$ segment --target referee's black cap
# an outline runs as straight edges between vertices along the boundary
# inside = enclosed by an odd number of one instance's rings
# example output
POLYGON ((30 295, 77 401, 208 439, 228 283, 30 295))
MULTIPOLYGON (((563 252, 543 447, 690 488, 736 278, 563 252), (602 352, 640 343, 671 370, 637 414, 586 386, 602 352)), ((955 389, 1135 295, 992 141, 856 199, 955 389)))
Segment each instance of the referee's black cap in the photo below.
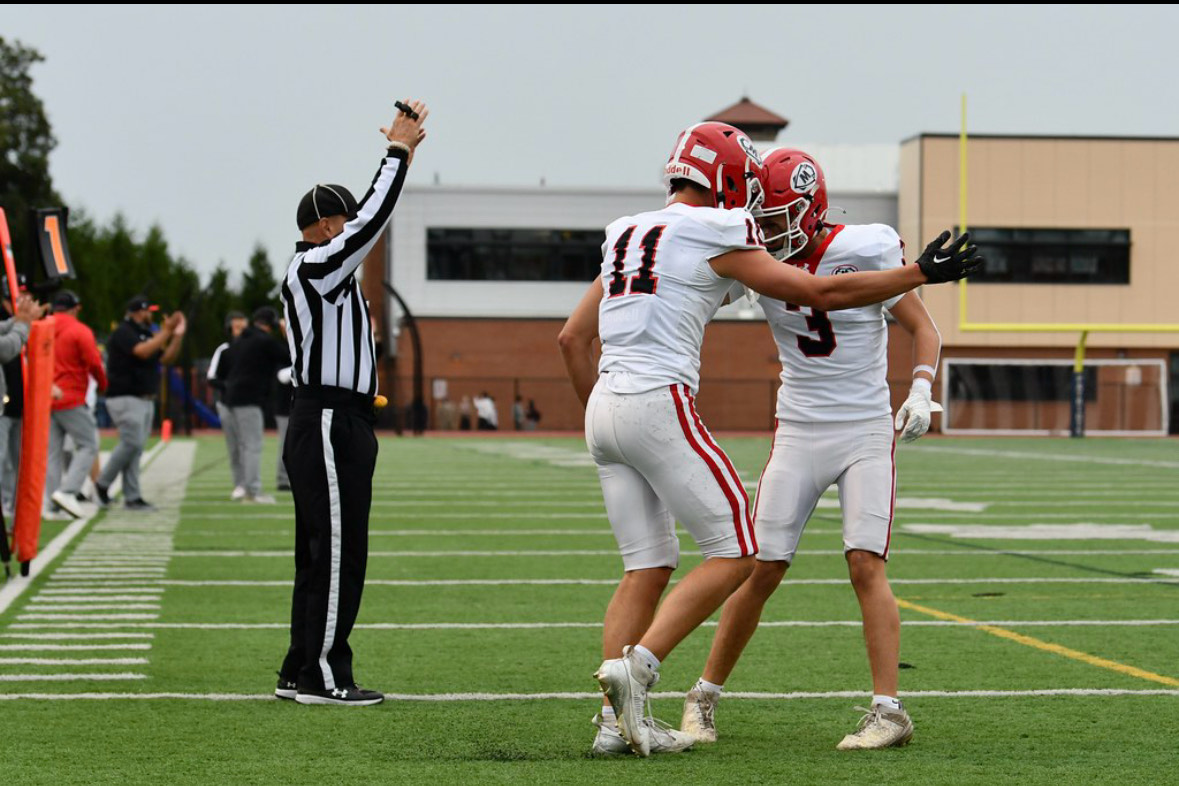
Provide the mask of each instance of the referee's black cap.
POLYGON ((300 230, 312 225, 322 218, 339 215, 344 215, 350 220, 356 217, 358 204, 349 190, 341 185, 327 184, 317 184, 303 196, 299 204, 297 214, 297 223, 300 230))

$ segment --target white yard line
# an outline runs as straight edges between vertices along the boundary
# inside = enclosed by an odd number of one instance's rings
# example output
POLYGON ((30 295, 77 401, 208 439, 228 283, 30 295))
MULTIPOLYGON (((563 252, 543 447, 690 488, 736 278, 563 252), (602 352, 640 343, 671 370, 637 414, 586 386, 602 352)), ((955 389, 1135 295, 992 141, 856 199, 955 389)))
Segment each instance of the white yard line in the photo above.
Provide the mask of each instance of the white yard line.
MULTIPOLYGON (((120 681, 146 679, 148 675, 137 673, 64 673, 60 674, 0 674, 0 682, 27 682, 40 681, 47 682, 70 681, 92 681, 96 680, 109 681, 120 681)), ((4 694, 0 694, 0 698, 5 698, 4 694)))
POLYGON ((132 567, 100 567, 94 566, 72 567, 68 565, 64 565, 55 571, 55 575, 102 575, 106 574, 113 575, 125 575, 132 574, 155 575, 166 573, 166 567, 136 566, 132 567))
POLYGON ((131 632, 103 633, 38 633, 5 631, 0 633, 0 638, 9 638, 39 640, 100 640, 123 639, 154 639, 155 633, 131 632))
MULTIPOLYGON (((581 501, 559 501, 524 499, 509 503, 499 500, 448 500, 442 499, 420 501, 401 499, 377 500, 373 499, 372 508, 385 507, 445 507, 500 508, 510 506, 533 507, 541 506, 548 507, 573 507, 601 509, 604 515, 602 499, 581 501)), ((256 510, 254 506, 228 500, 222 501, 200 502, 201 506, 229 507, 238 510, 238 518, 251 518, 250 510, 256 510)), ((276 505, 266 505, 269 510, 288 511, 288 515, 293 515, 293 504, 283 502, 276 505)))
MULTIPOLYGON (((618 557, 617 549, 598 550, 471 550, 437 551, 410 550, 404 551, 368 551, 369 558, 462 557, 603 556, 618 557)), ((1148 555, 1170 554, 1179 556, 1179 548, 1173 549, 1128 550, 1100 550, 980 551, 964 549, 948 550, 892 549, 890 555, 983 557, 1025 555, 1095 555, 1102 556, 1127 554, 1148 555)), ((174 556, 184 558, 279 558, 290 559, 292 555, 289 550, 245 551, 214 551, 194 550, 175 552, 174 556)), ((799 550, 799 556, 844 556, 843 549, 825 550, 799 550)), ((681 550, 681 556, 700 556, 701 552, 692 550, 681 550)))
MULTIPOLYGON (((354 628, 377 631, 495 630, 530 630, 597 629, 603 625, 600 621, 582 621, 578 622, 470 622, 405 623, 385 622, 359 623, 354 628)), ((1179 619, 1109 620, 1009 620, 960 622, 940 620, 917 619, 901 621, 904 627, 969 628, 981 626, 1029 627, 1167 627, 1179 625, 1179 619)), ((190 623, 137 623, 125 627, 144 627, 163 630, 280 630, 289 628, 289 622, 244 623, 194 622, 190 623)), ((762 621, 759 626, 769 628, 794 628, 861 627, 861 620, 782 620, 778 621, 762 621)), ((702 627, 716 627, 716 621, 706 621, 702 627)))
POLYGON ((145 651, 152 649, 152 644, 138 643, 98 644, 49 644, 26 642, 18 644, 0 644, 0 651, 19 651, 23 652, 44 651, 145 651))
MULTIPOLYGON (((897 585, 1011 584, 1178 584, 1179 580, 1167 578, 1133 577, 1016 577, 970 578, 951 577, 947 578, 924 578, 918 579, 890 578, 890 584, 897 585)), ((366 586, 417 587, 450 586, 581 586, 586 585, 617 586, 619 578, 600 579, 563 578, 551 579, 366 579, 366 586)), ((157 580, 160 585, 170 587, 291 587, 291 580, 196 580, 163 579, 157 580)), ((825 579, 792 579, 788 581, 792 585, 825 586, 844 586, 849 582, 846 578, 825 579)), ((101 582, 108 586, 112 582, 101 582)))
POLYGON ((148 613, 102 614, 64 614, 42 613, 23 613, 18 615, 16 619, 20 621, 42 620, 47 621, 97 621, 136 620, 140 621, 157 619, 159 615, 148 613))
POLYGON ((134 658, 42 658, 20 657, 0 657, 0 665, 51 665, 55 666, 70 665, 143 665, 149 661, 145 658, 140 657, 134 658))
POLYGON ((925 453, 1002 458, 1054 463, 1080 463, 1115 466, 1154 467, 1168 469, 1179 469, 1179 462, 1092 456, 1072 456, 1048 453, 1029 452, 927 445, 907 446, 906 451, 925 453))
MULTIPOLYGON (((1070 697, 1126 697, 1179 696, 1179 690, 1157 689, 1136 690, 1093 688, 1028 690, 904 691, 904 698, 957 698, 966 699, 989 698, 1070 697)), ((278 701, 272 693, 250 694, 210 693, 90 693, 20 693, 0 694, 0 700, 89 701, 139 700, 244 701, 278 701)), ((501 693, 385 694, 388 701, 449 702, 541 701, 548 700, 587 701, 601 698, 600 692, 549 692, 545 693, 501 693)), ((859 691, 793 692, 789 693, 725 692, 726 699, 773 701, 838 699, 863 699, 866 693, 859 691)), ((685 694, 676 692, 653 692, 651 699, 682 699, 685 694)))
POLYGON ((160 594, 152 595, 135 594, 119 595, 107 594, 94 597, 86 595, 47 594, 44 591, 30 599, 30 604, 36 603, 43 604, 66 604, 75 603, 96 604, 112 602, 132 602, 136 603, 145 601, 160 600, 160 594))
POLYGON ((78 573, 64 575, 59 578, 51 578, 50 581, 86 581, 113 580, 132 581, 137 583, 143 580, 152 580, 157 579, 165 574, 142 574, 138 573, 130 574, 117 574, 113 575, 107 574, 78 573))
MULTIPOLYGON (((538 519, 542 520, 587 519, 606 521, 605 510, 595 513, 545 512, 530 513, 526 512, 508 513, 473 511, 455 512, 416 512, 406 515, 389 516, 389 521, 400 520, 404 518, 414 520, 427 520, 465 518, 477 520, 525 520, 538 519)), ((280 520, 293 523, 293 509, 284 512, 264 513, 222 513, 212 514, 193 511, 186 511, 184 515, 187 521, 211 520, 226 520, 241 521, 245 518, 251 520, 280 520)), ((370 516, 370 521, 383 519, 377 512, 370 516)), ((221 532, 222 537, 227 533, 221 532)))
POLYGON ((1077 511, 1067 512, 1021 512, 1002 513, 998 512, 978 513, 961 513, 945 511, 938 512, 938 517, 955 517, 958 524, 982 520, 994 520, 1022 524, 1032 524, 1042 520, 1050 519, 1075 521, 1082 516, 1087 519, 1113 519, 1115 524, 1120 520, 1146 519, 1151 520, 1172 520, 1179 519, 1179 512, 1153 511, 1132 511, 1126 510, 1113 512, 1087 511, 1081 512, 1077 511))
POLYGON ((22 609, 27 612, 89 611, 93 610, 110 611, 157 611, 161 609, 161 604, 146 604, 136 603, 87 605, 89 604, 39 604, 31 602, 22 609))
MULTIPOLYGON (((117 595, 121 593, 134 594, 149 599, 158 598, 165 591, 160 587, 123 586, 116 588, 86 587, 84 590, 88 595, 97 594, 117 595)), ((46 586, 38 594, 37 598, 54 595, 68 596, 83 590, 57 586, 46 586)))

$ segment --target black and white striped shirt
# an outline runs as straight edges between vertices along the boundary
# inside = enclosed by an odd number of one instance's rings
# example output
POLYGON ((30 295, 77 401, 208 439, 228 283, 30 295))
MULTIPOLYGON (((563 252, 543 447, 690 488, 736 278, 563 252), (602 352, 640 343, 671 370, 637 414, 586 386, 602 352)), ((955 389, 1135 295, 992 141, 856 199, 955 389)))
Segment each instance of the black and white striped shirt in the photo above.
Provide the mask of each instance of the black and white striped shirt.
POLYGON ((359 204, 356 217, 346 224, 342 233, 326 243, 318 245, 300 241, 285 276, 282 287, 288 342, 293 360, 293 381, 296 386, 322 386, 342 389, 373 396, 377 391, 376 356, 368 307, 354 274, 387 226, 404 181, 408 154, 403 150, 395 148, 388 151, 368 191, 359 204))

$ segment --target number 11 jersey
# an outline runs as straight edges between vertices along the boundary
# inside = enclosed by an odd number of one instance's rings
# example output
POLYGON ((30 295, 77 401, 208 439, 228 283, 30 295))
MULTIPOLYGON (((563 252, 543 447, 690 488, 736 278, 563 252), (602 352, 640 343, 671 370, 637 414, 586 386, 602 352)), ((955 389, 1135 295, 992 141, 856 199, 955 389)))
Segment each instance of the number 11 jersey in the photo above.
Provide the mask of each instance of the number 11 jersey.
POLYGON ((706 324, 712 319, 734 282, 717 274, 708 261, 731 251, 765 248, 757 225, 748 210, 699 207, 676 203, 659 210, 621 218, 608 225, 603 249, 602 278, 604 296, 599 309, 599 330, 603 352, 599 363, 600 383, 616 394, 640 393, 675 384, 686 384, 694 393, 699 387, 700 351, 706 324))

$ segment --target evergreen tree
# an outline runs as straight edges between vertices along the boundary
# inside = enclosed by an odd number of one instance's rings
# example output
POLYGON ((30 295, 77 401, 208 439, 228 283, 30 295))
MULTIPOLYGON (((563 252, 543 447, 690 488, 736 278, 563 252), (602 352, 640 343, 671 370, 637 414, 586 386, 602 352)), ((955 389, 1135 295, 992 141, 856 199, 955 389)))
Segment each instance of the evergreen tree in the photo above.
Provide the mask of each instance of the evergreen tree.
POLYGON ((41 100, 32 91, 31 67, 45 58, 36 50, 0 37, 0 205, 5 211, 12 238, 14 255, 19 263, 34 251, 30 236, 29 208, 34 207, 50 207, 60 205, 60 199, 54 191, 49 170, 49 155, 57 143, 41 100))
POLYGON ((278 307, 280 301, 278 293, 279 285, 265 249, 259 244, 255 248, 250 258, 247 270, 243 275, 240 303, 248 316, 257 308, 264 306, 278 307))

